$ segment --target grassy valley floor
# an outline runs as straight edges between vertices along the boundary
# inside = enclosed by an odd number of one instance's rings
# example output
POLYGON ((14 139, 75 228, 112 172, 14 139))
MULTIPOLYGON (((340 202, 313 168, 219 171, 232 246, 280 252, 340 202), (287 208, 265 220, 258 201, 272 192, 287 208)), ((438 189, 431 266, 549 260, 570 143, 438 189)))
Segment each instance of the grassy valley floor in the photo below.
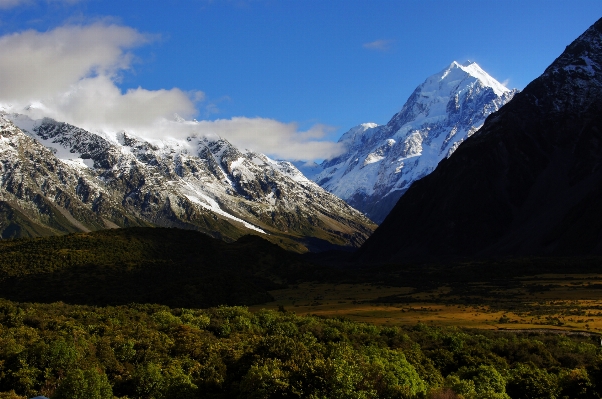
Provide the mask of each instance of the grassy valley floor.
POLYGON ((270 291, 274 301, 250 307, 254 310, 283 308, 301 315, 316 315, 330 317, 344 317, 351 320, 391 326, 425 323, 436 326, 450 326, 498 330, 544 329, 602 334, 602 274, 589 273, 585 274, 543 274, 531 276, 515 277, 513 283, 506 287, 495 286, 488 282, 471 282, 461 291, 456 287, 446 285, 425 290, 408 287, 399 287, 370 283, 330 283, 308 282, 291 286, 287 288, 270 291))

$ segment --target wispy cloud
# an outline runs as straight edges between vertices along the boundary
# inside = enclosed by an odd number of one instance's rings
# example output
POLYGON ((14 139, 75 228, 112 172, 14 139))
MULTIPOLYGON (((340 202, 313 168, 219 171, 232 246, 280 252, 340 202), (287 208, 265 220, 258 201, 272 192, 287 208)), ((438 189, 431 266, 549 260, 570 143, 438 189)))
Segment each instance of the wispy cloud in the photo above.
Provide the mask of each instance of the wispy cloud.
POLYGON ((332 157, 340 153, 340 145, 327 140, 331 128, 319 124, 303 131, 294 123, 284 123, 271 119, 242 117, 212 121, 188 122, 174 122, 174 113, 189 120, 202 113, 206 117, 219 112, 218 103, 230 100, 226 97, 207 102, 203 91, 183 91, 178 88, 150 90, 140 87, 123 92, 117 85, 121 73, 130 69, 134 56, 130 50, 151 42, 154 38, 127 27, 100 22, 89 25, 66 25, 44 33, 31 30, 0 37, 0 103, 10 107, 10 111, 28 113, 33 119, 46 116, 91 130, 116 131, 126 130, 144 137, 159 139, 166 137, 184 139, 191 135, 220 135, 239 147, 265 153, 276 158, 312 160, 332 157))
POLYGON ((209 100, 209 102, 203 105, 200 111, 201 116, 207 118, 217 114, 221 113, 222 111, 219 106, 220 103, 226 102, 230 102, 231 98, 228 96, 222 96, 221 98, 209 100))
POLYGON ((36 3, 44 2, 49 3, 63 3, 67 5, 77 3, 83 0, 36 0, 0 0, 0 9, 8 9, 17 7, 22 6, 28 6, 32 5, 36 3))
POLYGON ((34 3, 30 0, 0 0, 0 9, 8 9, 23 5, 28 5, 34 3))
POLYGON ((392 45, 394 44, 394 40, 388 40, 380 39, 382 40, 378 40, 371 42, 363 44, 363 47, 370 50, 381 51, 386 51, 390 50, 392 45))

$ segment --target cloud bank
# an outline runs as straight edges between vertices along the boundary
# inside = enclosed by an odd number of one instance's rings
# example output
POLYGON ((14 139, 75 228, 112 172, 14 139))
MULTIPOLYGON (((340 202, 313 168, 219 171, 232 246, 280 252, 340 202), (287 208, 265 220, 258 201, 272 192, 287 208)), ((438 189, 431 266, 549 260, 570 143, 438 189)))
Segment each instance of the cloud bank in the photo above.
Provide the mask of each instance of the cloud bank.
POLYGON ((341 154, 342 148, 338 143, 320 140, 333 130, 329 126, 317 125, 306 131, 300 132, 296 123, 283 123, 272 119, 258 118, 234 117, 236 118, 211 121, 203 121, 196 123, 193 127, 194 131, 203 135, 215 134, 226 138, 238 147, 277 156, 281 158, 293 160, 313 160, 317 158, 330 158, 341 154))
MULTIPOLYGON (((151 37, 128 27, 101 23, 84 26, 63 26, 47 32, 29 30, 0 37, 0 102, 15 112, 26 112, 35 118, 46 116, 91 130, 116 131, 125 130, 150 139, 168 137, 182 139, 193 134, 211 134, 223 137, 240 147, 264 153, 277 158, 310 160, 328 158, 340 154, 339 144, 323 140, 332 129, 318 125, 302 132, 295 123, 285 123, 270 119, 240 117, 224 120, 177 123, 173 121, 175 113, 189 120, 199 113, 197 105, 206 99, 202 91, 185 92, 177 88, 157 90, 147 90, 140 87, 123 92, 117 85, 121 73, 130 69, 134 57, 130 50, 153 41, 151 37)), ((12 4, 19 1, 0 0, 0 6, 12 4)))

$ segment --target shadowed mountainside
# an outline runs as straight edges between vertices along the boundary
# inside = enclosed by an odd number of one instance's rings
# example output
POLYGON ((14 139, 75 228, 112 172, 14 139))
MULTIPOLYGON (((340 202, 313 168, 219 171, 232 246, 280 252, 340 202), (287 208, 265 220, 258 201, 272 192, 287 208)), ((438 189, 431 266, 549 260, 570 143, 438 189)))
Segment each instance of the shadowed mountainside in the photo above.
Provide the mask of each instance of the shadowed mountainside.
POLYGON ((4 298, 20 301, 43 302, 63 301, 69 303, 100 305, 138 303, 158 303, 175 306, 203 307, 224 304, 253 304, 272 300, 267 290, 280 287, 280 275, 291 273, 303 264, 298 255, 284 250, 257 236, 245 236, 232 243, 227 243, 195 231, 165 228, 128 228, 31 239, 0 240, 0 291, 4 298))

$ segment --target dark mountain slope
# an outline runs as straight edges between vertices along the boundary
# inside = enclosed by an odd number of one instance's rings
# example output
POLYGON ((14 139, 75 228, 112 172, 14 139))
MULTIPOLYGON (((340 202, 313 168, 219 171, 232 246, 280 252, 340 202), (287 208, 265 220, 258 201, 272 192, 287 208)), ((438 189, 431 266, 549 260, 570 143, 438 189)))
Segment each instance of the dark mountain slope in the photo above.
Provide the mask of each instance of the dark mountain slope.
POLYGON ((139 303, 158 303, 173 306, 204 307, 225 304, 251 304, 269 301, 271 297, 266 290, 278 288, 286 275, 293 275, 305 265, 298 254, 289 252, 257 236, 245 236, 232 243, 227 243, 195 231, 167 228, 143 228, 137 227, 30 239, 0 240, 0 297, 18 301, 39 302, 63 301, 69 303, 100 305, 139 303))
POLYGON ((559 58, 510 102, 488 118, 481 130, 459 147, 452 157, 441 162, 432 174, 413 184, 388 217, 359 251, 363 260, 391 261, 456 257, 477 257, 531 255, 565 255, 602 253, 602 64, 602 21, 601 19, 568 47, 559 58))

